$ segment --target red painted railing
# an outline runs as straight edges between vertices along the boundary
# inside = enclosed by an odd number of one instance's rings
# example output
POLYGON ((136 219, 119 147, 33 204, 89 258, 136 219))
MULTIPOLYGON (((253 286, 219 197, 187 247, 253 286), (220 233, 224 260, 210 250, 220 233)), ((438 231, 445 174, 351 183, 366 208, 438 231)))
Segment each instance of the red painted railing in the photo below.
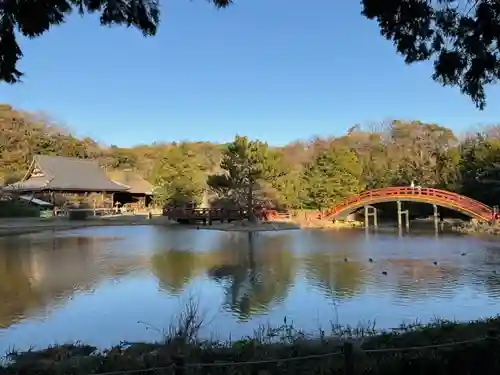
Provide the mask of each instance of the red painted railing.
POLYGON ((324 216, 327 217, 334 217, 351 209, 364 205, 374 204, 378 202, 405 200, 441 205, 466 213, 478 219, 489 221, 493 219, 493 209, 485 204, 465 196, 454 193, 444 190, 431 188, 407 187, 388 187, 390 188, 373 189, 352 197, 328 210, 324 216))

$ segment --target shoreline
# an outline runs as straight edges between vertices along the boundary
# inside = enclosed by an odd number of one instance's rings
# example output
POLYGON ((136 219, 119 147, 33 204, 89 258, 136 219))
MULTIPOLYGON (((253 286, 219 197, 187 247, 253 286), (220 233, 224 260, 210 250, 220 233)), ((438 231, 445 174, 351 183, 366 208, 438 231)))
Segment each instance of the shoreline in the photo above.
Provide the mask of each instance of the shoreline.
MULTIPOLYGON (((363 222, 333 222, 321 220, 303 221, 299 220, 275 221, 265 221, 254 224, 246 222, 218 223, 211 225, 184 225, 169 220, 163 216, 154 216, 150 219, 145 215, 121 215, 109 217, 91 217, 84 220, 70 220, 66 218, 1 218, 0 223, 0 237, 23 235, 48 231, 56 232, 94 227, 129 226, 159 226, 231 232, 259 232, 282 231, 306 229, 330 230, 353 229, 363 228, 363 222)), ((451 231, 471 235, 500 235, 500 226, 488 224, 465 223, 450 225, 451 231)), ((392 223, 389 227, 393 227, 392 223)))
POLYGON ((240 223, 228 223, 208 225, 182 225, 171 221, 162 216, 154 216, 149 220, 146 215, 127 216, 120 216, 104 218, 89 218, 85 220, 70 220, 66 218, 28 218, 0 219, 0 237, 4 237, 29 234, 52 231, 56 232, 95 227, 128 226, 154 226, 177 227, 181 228, 215 230, 233 232, 255 232, 293 230, 301 229, 301 227, 291 222, 266 222, 255 224, 250 224, 246 222, 240 223))
POLYGON ((470 222, 466 222, 458 223, 452 226, 453 231, 461 234, 479 236, 486 236, 494 238, 500 236, 500 223, 487 223, 472 221, 470 222))
POLYGON ((442 374, 459 374, 481 373, 476 367, 478 363, 487 363, 491 370, 500 371, 500 365, 495 356, 500 348, 500 317, 466 322, 438 321, 427 324, 402 325, 392 330, 379 331, 372 327, 343 327, 335 324, 329 333, 319 329, 319 334, 309 335, 286 323, 276 328, 269 327, 260 334, 233 341, 200 340, 197 335, 201 324, 200 318, 184 314, 176 326, 171 326, 160 342, 124 342, 106 349, 80 343, 56 345, 46 348, 7 352, 6 361, 0 365, 0 373, 33 375, 40 374, 110 374, 119 375, 131 372, 148 372, 162 370, 162 374, 179 374, 183 369, 216 367, 229 370, 235 366, 249 369, 252 365, 259 364, 259 373, 289 373, 292 369, 296 373, 316 374, 324 372, 334 374, 342 373, 355 374, 348 367, 367 370, 372 374, 399 374, 409 370, 408 363, 413 362, 410 368, 425 369, 424 373, 430 373, 435 370, 442 374))
POLYGON ((147 216, 129 216, 105 218, 89 218, 85 220, 70 220, 66 218, 42 218, 0 219, 0 237, 4 237, 37 233, 47 231, 53 231, 55 232, 94 227, 150 225, 150 226, 171 225, 162 217, 154 217, 148 220, 147 216))
POLYGON ((212 225, 199 225, 191 224, 183 225, 169 220, 161 216, 154 216, 149 220, 146 215, 137 215, 135 216, 120 216, 104 218, 89 218, 85 220, 70 220, 66 218, 32 218, 0 219, 0 237, 4 237, 37 233, 48 231, 52 231, 56 232, 86 228, 97 227, 126 226, 160 226, 206 230, 215 230, 229 232, 261 232, 282 231, 306 229, 335 230, 344 229, 356 229, 361 227, 360 223, 344 223, 340 222, 334 223, 308 223, 308 225, 294 221, 271 221, 252 224, 247 222, 215 223, 212 225))

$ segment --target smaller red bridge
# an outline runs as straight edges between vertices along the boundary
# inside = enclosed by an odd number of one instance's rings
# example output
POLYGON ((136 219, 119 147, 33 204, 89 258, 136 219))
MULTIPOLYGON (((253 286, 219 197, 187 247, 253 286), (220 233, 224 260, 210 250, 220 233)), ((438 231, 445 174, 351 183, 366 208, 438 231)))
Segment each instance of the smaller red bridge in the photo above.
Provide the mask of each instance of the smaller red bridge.
POLYGON ((478 201, 462 195, 439 189, 430 188, 408 187, 389 187, 387 188, 375 189, 363 192, 360 195, 354 196, 339 204, 329 209, 324 215, 324 217, 337 218, 349 214, 366 205, 371 205, 384 202, 407 201, 424 203, 436 205, 454 210, 481 221, 490 221, 494 219, 494 214, 492 208, 478 201))

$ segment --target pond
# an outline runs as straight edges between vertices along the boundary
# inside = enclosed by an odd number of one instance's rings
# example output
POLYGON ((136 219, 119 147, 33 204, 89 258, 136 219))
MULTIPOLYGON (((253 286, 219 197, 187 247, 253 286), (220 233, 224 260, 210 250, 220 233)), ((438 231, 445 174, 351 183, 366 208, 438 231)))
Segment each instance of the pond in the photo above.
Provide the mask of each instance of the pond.
POLYGON ((402 237, 391 231, 372 233, 354 230, 340 231, 298 230, 275 232, 245 233, 146 226, 128 227, 101 227, 62 232, 48 232, 22 236, 0 238, 0 353, 12 348, 40 347, 77 340, 104 347, 124 341, 158 340, 187 304, 196 303, 204 320, 201 335, 225 339, 251 335, 260 325, 281 325, 285 318, 296 327, 313 333, 322 328, 328 330, 332 324, 353 325, 375 323, 379 329, 417 321, 424 322, 439 318, 466 320, 497 315, 500 298, 500 242, 456 235, 409 234, 402 237))

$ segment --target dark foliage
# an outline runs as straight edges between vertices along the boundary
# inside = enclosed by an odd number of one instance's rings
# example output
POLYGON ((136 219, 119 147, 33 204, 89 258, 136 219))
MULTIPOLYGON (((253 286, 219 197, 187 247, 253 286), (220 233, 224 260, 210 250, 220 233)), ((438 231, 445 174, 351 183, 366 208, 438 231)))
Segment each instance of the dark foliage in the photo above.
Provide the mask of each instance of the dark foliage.
POLYGON ((0 218, 25 217, 36 217, 40 216, 40 210, 36 207, 32 205, 18 201, 4 200, 0 200, 0 218))
POLYGON ((132 26, 138 29, 146 36, 151 36, 156 34, 160 11, 158 0, 134 0, 130 1, 120 0, 25 0, 21 1, 15 0, 2 0, 0 4, 0 80, 9 83, 18 83, 23 74, 17 68, 17 64, 23 55, 16 39, 16 31, 25 37, 32 38, 40 36, 54 26, 64 23, 68 15, 75 10, 82 14, 99 13, 101 25, 121 25, 132 26))
POLYGON ((269 332, 269 337, 262 339, 247 338, 231 343, 187 341, 183 336, 168 337, 164 343, 133 343, 117 346, 103 352, 87 345, 67 345, 57 346, 38 351, 16 352, 7 355, 11 363, 0 368, 0 374, 41 374, 52 375, 65 374, 69 375, 111 373, 119 375, 132 372, 193 375, 212 374, 244 374, 253 372, 271 374, 335 374, 426 375, 432 373, 460 375, 464 374, 496 374, 500 369, 500 362, 497 355, 500 346, 496 335, 491 328, 498 327, 498 319, 492 319, 486 322, 472 322, 468 324, 445 323, 441 326, 418 327, 414 330, 403 330, 364 338, 364 344, 354 339, 353 349, 348 356, 347 348, 339 338, 327 336, 316 339, 308 339, 302 334, 298 334, 287 326, 277 329, 275 333, 294 334, 285 336, 273 337, 274 330, 269 332))
POLYGON ((68 214, 68 216, 69 220, 73 220, 77 221, 82 220, 86 220, 88 217, 90 212, 86 210, 78 211, 70 210, 68 214))
POLYGON ((500 0, 434 0, 389 0, 385 1, 371 0, 363 0, 363 13, 367 18, 377 20, 383 36, 394 43, 398 52, 404 56, 406 63, 410 64, 431 59, 434 63, 433 79, 445 85, 456 86, 474 101, 478 108, 483 109, 486 103, 485 85, 497 82, 500 76, 500 56, 498 46, 500 39, 500 0))

